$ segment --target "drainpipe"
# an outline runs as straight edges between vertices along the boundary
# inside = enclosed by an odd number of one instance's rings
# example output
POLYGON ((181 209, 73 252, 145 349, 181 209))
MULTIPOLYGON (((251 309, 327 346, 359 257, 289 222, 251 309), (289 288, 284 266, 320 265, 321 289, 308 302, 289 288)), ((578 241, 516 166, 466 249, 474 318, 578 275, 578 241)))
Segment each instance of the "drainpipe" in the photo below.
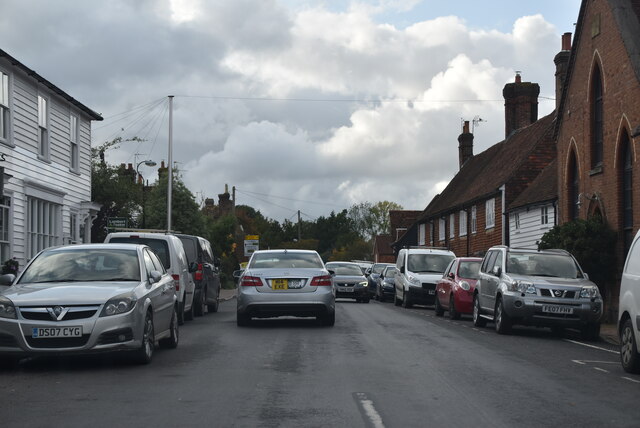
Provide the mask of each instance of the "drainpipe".
POLYGON ((508 237, 508 232, 506 228, 507 224, 508 224, 508 220, 507 216, 505 212, 506 207, 505 188, 504 183, 499 189, 501 192, 501 200, 502 218, 503 216, 502 225, 502 244, 509 246, 508 237))

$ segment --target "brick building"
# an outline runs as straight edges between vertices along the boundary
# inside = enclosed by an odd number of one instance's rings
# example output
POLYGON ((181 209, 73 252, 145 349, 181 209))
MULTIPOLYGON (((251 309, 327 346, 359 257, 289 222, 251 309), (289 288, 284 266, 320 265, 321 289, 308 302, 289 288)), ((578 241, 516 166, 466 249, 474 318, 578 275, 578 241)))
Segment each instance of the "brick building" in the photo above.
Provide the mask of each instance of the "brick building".
MULTIPOLYGON (((617 256, 619 272, 629 245, 640 224, 640 198, 636 189, 640 188, 640 174, 635 144, 640 141, 640 0, 584 0, 581 5, 562 96, 559 100, 557 125, 555 130, 558 156, 557 166, 559 222, 563 223, 578 218, 588 218, 598 214, 618 235, 617 256)), ((617 277, 615 283, 606 292, 605 298, 615 306, 619 292, 617 277)))

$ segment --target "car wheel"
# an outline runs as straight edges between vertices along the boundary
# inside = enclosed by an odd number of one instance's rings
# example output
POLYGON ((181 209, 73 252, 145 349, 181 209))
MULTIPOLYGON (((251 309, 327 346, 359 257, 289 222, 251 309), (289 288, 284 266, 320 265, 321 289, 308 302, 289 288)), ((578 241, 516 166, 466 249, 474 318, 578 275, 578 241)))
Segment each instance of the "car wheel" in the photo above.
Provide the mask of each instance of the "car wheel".
POLYGON ((197 316, 202 316, 205 314, 206 308, 205 310, 206 296, 206 288, 203 286, 200 293, 198 293, 198 297, 194 302, 195 309, 194 310, 194 315, 197 316))
POLYGON ((443 316, 444 312, 444 308, 442 307, 438 296, 436 296, 435 303, 435 315, 441 317, 439 316, 443 316))
POLYGON ((505 312, 502 298, 499 298, 496 306, 494 323, 495 321, 495 329, 497 333, 502 334, 509 334, 511 331, 512 323, 510 318, 505 312))
POLYGON ((450 297, 449 304, 449 318, 453 320, 457 320, 461 318, 461 314, 456 310, 455 305, 453 293, 450 297))
POLYGON ((623 325, 620 334, 620 356, 623 369, 627 372, 636 374, 640 373, 640 354, 638 354, 638 350, 631 319, 627 319, 623 325))
POLYGON ((184 313, 184 316, 185 320, 192 321, 194 318, 194 310, 195 302, 192 302, 192 304, 189 310, 184 313))
POLYGON ((370 301, 370 297, 367 297, 363 299, 363 303, 369 303, 370 301))
POLYGON ((475 296, 474 294, 473 305, 473 322, 474 326, 479 327, 485 327, 486 325, 486 319, 481 317, 481 311, 479 301, 477 294, 475 296))
POLYGON ((582 339, 589 341, 595 341, 599 340, 600 336, 600 323, 589 323, 581 329, 581 333, 582 339))
POLYGON ((184 303, 185 302, 179 302, 178 305, 178 323, 179 325, 183 325, 185 322, 184 303))
POLYGON ((334 326, 335 322, 335 311, 332 311, 328 313, 318 317, 318 318, 322 324, 322 325, 332 327, 330 326, 334 326))
POLYGON ((374 299, 377 301, 381 300, 380 299, 377 293, 374 295, 374 299))
POLYGON ((140 348, 134 353, 134 360, 140 364, 148 364, 152 359, 155 348, 155 340, 153 319, 150 311, 147 311, 144 322, 142 339, 140 348))
POLYGON ((564 337, 565 332, 565 328, 562 326, 552 326, 551 329, 553 335, 557 337, 564 337))
POLYGON ((399 298, 398 300, 397 291, 395 295, 394 293, 394 304, 395 306, 399 306, 401 305, 401 301, 399 298))
POLYGON ((402 307, 405 308, 410 308, 412 307, 412 303, 410 301, 410 295, 408 289, 404 294, 402 302, 402 307))
POLYGON ((249 315, 242 313, 237 312, 237 326, 247 326, 249 325, 251 321, 251 317, 249 315))
POLYGON ((169 338, 163 339, 159 342, 162 346, 168 348, 173 349, 177 348, 179 341, 179 333, 177 317, 177 311, 174 305, 174 308, 170 324, 170 334, 169 338))
POLYGON ((219 303, 219 298, 220 290, 218 289, 214 303, 207 304, 208 311, 211 313, 214 313, 218 311, 219 303))

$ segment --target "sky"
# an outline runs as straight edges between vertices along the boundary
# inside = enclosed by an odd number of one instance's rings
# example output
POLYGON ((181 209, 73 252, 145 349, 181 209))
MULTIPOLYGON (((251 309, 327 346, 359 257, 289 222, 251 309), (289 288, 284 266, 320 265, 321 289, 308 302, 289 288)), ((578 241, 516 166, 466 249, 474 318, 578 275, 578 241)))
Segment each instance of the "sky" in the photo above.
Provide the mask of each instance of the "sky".
MULTIPOLYGON (((520 71, 523 80, 540 84, 539 118, 555 109, 554 57, 561 48, 561 34, 574 31, 580 0, 539 0, 527 2, 500 0, 335 0, 0 0, 0 48, 105 118, 93 123, 92 142, 95 146, 118 137, 127 140, 137 137, 143 142, 126 141, 106 156, 111 164, 168 161, 169 95, 173 95, 173 159, 182 179, 200 203, 235 186, 237 204, 248 204, 275 221, 294 220, 299 209, 307 221, 363 202, 392 201, 409 210, 422 210, 458 171, 458 139, 464 119, 473 123, 475 155, 504 139, 504 102, 501 89, 520 71)), ((153 181, 155 170, 141 163, 139 172, 153 181)))

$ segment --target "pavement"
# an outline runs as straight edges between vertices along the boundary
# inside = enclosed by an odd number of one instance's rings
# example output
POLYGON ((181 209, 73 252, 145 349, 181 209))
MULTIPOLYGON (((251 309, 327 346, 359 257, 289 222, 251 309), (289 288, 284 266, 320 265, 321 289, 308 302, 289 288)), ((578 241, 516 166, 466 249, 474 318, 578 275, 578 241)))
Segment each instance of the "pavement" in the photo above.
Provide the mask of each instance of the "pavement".
MULTIPOLYGON (((601 340, 616 346, 619 346, 619 339, 617 329, 617 325, 614 323, 610 323, 606 324, 602 324, 600 334, 601 340)), ((237 289, 221 289, 220 294, 220 301, 226 301, 235 298, 237 293, 237 289)))

